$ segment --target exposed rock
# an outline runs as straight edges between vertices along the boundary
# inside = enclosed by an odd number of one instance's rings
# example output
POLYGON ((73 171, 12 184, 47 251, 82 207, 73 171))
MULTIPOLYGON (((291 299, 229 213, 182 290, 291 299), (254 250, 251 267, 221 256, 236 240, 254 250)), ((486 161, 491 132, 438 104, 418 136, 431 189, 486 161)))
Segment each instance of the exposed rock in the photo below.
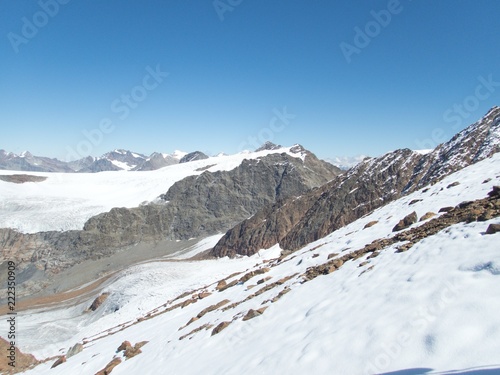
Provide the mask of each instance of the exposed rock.
POLYGON ((104 369, 101 370, 94 375, 109 375, 115 367, 119 365, 122 361, 120 358, 115 358, 107 364, 104 369))
POLYGON ((399 222, 392 230, 393 232, 400 231, 407 228, 413 224, 417 222, 418 218, 416 212, 412 212, 412 213, 408 215, 401 220, 399 222))
POLYGON ((64 356, 59 357, 53 364, 51 367, 52 368, 54 368, 66 362, 66 356, 62 355, 64 356))
POLYGON ((276 150, 282 148, 282 146, 281 145, 277 145, 269 141, 268 141, 254 151, 258 152, 266 150, 276 150))
POLYGON ((212 294, 213 293, 207 292, 202 292, 197 295, 198 299, 202 299, 206 298, 212 294))
POLYGON ((436 216, 436 214, 432 212, 428 212, 424 214, 420 219, 420 221, 424 221, 429 219, 435 216, 436 216))
POLYGON ((132 346, 130 342, 128 341, 123 341, 121 345, 117 348, 117 352, 124 351, 130 348, 132 348, 132 346))
POLYGON ((460 183, 458 182, 454 182, 452 183, 447 186, 447 189, 460 185, 460 183))
POLYGON ((129 349, 125 350, 124 355, 127 359, 129 359, 138 355, 142 353, 141 349, 139 348, 134 347, 132 348, 127 348, 129 349))
POLYGON ((100 307, 105 301, 108 298, 109 294, 110 293, 103 293, 95 299, 89 308, 89 310, 94 311, 96 311, 98 307, 100 307))
POLYGON ((409 205, 411 205, 415 204, 424 200, 421 199, 415 199, 411 201, 410 200, 409 205))
POLYGON ((78 343, 71 347, 66 354, 66 358, 69 358, 83 351, 83 345, 80 343, 78 343))
POLYGON ((227 284, 225 280, 220 280, 217 285, 216 288, 217 291, 219 291, 226 287, 227 284))
POLYGON ((491 178, 487 178, 489 179, 486 179, 481 183, 485 184, 490 182, 491 180, 491 178))
POLYGON ((226 321, 222 322, 213 329, 211 336, 215 335, 219 333, 224 329, 226 328, 230 325, 231 321, 226 321))
POLYGON ((199 160, 208 159, 208 156, 202 152, 200 151, 195 151, 190 153, 189 153, 184 156, 180 159, 179 163, 184 163, 199 160))
POLYGON ((455 208, 453 207, 448 206, 440 208, 439 212, 438 210, 439 213, 444 212, 449 212, 453 210, 455 208))
POLYGON ((33 355, 29 354, 23 353, 16 347, 12 351, 10 343, 5 340, 4 338, 0 337, 0 353, 3 353, 0 357, 0 374, 13 374, 25 371, 35 366, 39 363, 33 355), (15 367, 10 366, 9 364, 12 360, 11 356, 15 358, 15 367))
POLYGON ((371 227, 377 224, 379 222, 375 220, 376 221, 371 221, 366 224, 363 229, 366 229, 371 227))
POLYGON ((256 310, 252 309, 249 310, 242 320, 245 321, 252 319, 263 314, 263 313, 267 307, 264 307, 256 310))
POLYGON ((493 197, 497 197, 500 196, 500 186, 493 186, 492 191, 489 192, 488 195, 489 196, 493 198, 493 197))
POLYGON ((486 234, 494 234, 498 232, 500 232, 500 224, 490 224, 487 229, 486 232, 486 234))
POLYGON ((197 316, 197 318, 201 318, 202 317, 209 312, 213 311, 229 303, 230 301, 227 299, 221 301, 216 304, 210 306, 201 311, 197 316))
POLYGON ((12 175, 0 175, 0 180, 13 183, 20 184, 28 182, 40 182, 44 181, 48 178, 46 177, 38 176, 22 174, 16 174, 12 175))

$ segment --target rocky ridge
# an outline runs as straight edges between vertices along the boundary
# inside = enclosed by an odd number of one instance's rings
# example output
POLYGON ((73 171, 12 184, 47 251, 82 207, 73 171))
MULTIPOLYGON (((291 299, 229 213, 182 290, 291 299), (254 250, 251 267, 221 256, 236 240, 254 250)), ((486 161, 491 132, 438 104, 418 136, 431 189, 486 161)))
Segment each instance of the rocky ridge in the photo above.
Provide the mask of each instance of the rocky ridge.
POLYGON ((260 249, 267 248, 279 243, 282 249, 295 250, 332 232, 386 204, 427 185, 435 183, 451 173, 484 159, 500 151, 500 107, 494 107, 481 119, 456 135, 449 141, 440 145, 430 153, 423 154, 407 149, 397 150, 377 158, 366 159, 355 167, 321 187, 299 197, 277 202, 273 205, 262 209, 252 217, 241 222, 227 233, 211 251, 211 255, 218 257, 241 255, 252 255, 260 249))

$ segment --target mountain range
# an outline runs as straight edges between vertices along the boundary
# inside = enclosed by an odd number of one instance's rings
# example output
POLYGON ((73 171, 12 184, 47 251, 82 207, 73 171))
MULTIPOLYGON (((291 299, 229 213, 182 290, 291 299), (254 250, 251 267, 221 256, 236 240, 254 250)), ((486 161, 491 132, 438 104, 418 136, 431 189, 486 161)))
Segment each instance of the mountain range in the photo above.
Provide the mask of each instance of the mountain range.
POLYGON ((186 159, 188 153, 179 151, 169 154, 155 152, 148 156, 122 149, 118 149, 104 154, 100 157, 93 157, 89 156, 73 161, 65 162, 57 159, 38 156, 34 156, 29 152, 24 152, 19 155, 13 153, 0 150, 0 169, 7 170, 43 172, 59 172, 70 173, 74 172, 87 173, 92 173, 106 171, 117 171, 121 170, 134 171, 140 171, 155 170, 167 166, 191 160, 194 156, 203 157, 204 154, 200 152, 191 153, 191 159, 186 159))
MULTIPOLYGON (((117 175, 102 161, 103 173, 89 174, 29 172, 20 176, 1 170, 0 229, 1 268, 11 261, 16 263, 18 307, 24 330, 20 330, 19 348, 18 357, 26 361, 22 368, 33 374, 85 373, 96 374, 162 373, 167 365, 169 372, 183 374, 209 373, 468 374, 492 374, 500 372, 500 340, 498 306, 500 257, 498 246, 500 207, 500 107, 493 107, 486 115, 434 149, 425 151, 397 150, 376 158, 367 157, 346 171, 318 158, 300 145, 285 147, 267 143, 254 152, 209 157, 201 152, 172 156, 177 162, 158 168, 165 156, 145 167, 144 156, 119 150, 100 160, 131 172, 117 175), (73 222, 68 229, 60 230, 61 219, 73 222)), ((7 272, 0 274, 0 285, 7 285, 7 272)), ((9 346, 0 338, 0 349, 9 346)), ((19 158, 36 160, 25 154, 19 158)), ((7 368, 0 360, 0 371, 7 368)))

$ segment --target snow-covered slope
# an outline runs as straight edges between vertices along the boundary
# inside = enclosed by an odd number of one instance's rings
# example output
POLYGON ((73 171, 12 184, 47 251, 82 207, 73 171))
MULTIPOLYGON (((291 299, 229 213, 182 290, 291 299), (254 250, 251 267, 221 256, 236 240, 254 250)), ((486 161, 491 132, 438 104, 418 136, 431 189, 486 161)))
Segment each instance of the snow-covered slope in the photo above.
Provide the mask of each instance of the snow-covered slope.
MULTIPOLYGON (((396 253, 397 243, 386 248, 375 257, 363 257, 347 261, 334 272, 304 282, 304 273, 310 268, 362 248, 376 239, 393 237, 392 229, 403 217, 413 211, 420 217, 430 211, 437 212, 440 208, 486 197, 494 185, 500 185, 500 153, 454 173, 428 188, 414 192, 279 260, 268 260, 279 255, 279 247, 262 251, 250 258, 212 260, 183 263, 152 263, 135 267, 104 288, 110 294, 106 302, 93 313, 82 313, 92 300, 71 309, 21 313, 19 317, 19 349, 33 353, 40 358, 63 354, 75 343, 84 341, 84 350, 54 369, 50 369, 54 359, 26 373, 31 374, 93 374, 102 369, 116 356, 124 361, 113 369, 113 374, 163 373, 182 374, 422 374, 500 374, 500 247, 500 233, 485 235, 486 228, 500 219, 455 224, 416 243, 408 252, 396 253), (124 340, 134 343, 148 341, 138 356, 128 359, 117 349, 124 340), (225 321, 228 326, 213 336, 213 330, 225 321), (218 280, 237 271, 242 272, 226 278, 226 290, 218 280), (174 300, 175 296, 190 291, 184 296, 174 300), (250 312, 265 307, 265 311, 250 312)), ((201 250, 213 243, 212 239, 196 250, 201 250)))
MULTIPOLYGON (((10 227, 26 233, 32 233, 40 231, 82 229, 86 220, 95 215, 108 211, 114 207, 134 207, 146 202, 155 200, 160 194, 164 193, 176 182, 188 176, 200 174, 206 170, 210 172, 235 169, 245 159, 255 159, 269 154, 286 152, 295 157, 302 157, 302 154, 291 151, 292 147, 256 152, 246 152, 228 156, 219 156, 187 163, 173 165, 154 171, 116 171, 96 173, 82 173, 76 174, 60 173, 24 172, 22 173, 48 177, 44 182, 35 183, 14 184, 0 181, 0 228, 10 227)), ((15 172, 0 170, 0 175, 9 175, 15 172)), ((180 157, 182 153, 175 154, 180 157)))

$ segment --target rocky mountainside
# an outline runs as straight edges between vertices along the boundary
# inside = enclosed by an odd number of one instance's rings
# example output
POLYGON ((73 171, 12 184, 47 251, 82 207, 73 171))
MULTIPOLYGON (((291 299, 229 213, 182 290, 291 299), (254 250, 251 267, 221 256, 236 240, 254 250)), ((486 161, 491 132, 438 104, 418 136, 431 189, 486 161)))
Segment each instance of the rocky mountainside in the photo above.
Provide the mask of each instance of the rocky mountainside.
POLYGON ((321 187, 299 197, 276 202, 274 205, 265 207, 251 218, 245 220, 229 231, 212 250, 211 254, 218 257, 239 255, 251 255, 263 248, 268 248, 279 242, 282 249, 295 250, 332 232, 386 204, 427 185, 435 183, 451 173, 484 159, 500 151, 500 107, 494 107, 481 119, 456 135, 449 141, 439 146, 430 153, 424 154, 406 149, 394 151, 378 158, 365 159, 360 164, 321 187))
MULTIPOLYGON (((23 234, 11 229, 0 229, 0 246, 3 258, 15 260, 19 271, 18 284, 24 283, 32 293, 39 285, 34 281, 45 274, 56 273, 86 259, 98 258, 111 255, 119 249, 140 243, 153 243, 167 239, 174 240, 181 240, 223 232, 232 227, 242 220, 249 217, 265 206, 272 204, 276 201, 303 194, 312 188, 323 185, 340 173, 339 169, 317 158, 311 153, 296 145, 290 151, 293 156, 287 153, 271 154, 255 160, 246 160, 236 168, 230 171, 210 172, 206 171, 199 175, 186 178, 176 183, 154 203, 130 209, 124 208, 117 208, 89 219, 81 231, 53 232, 44 232, 32 234, 23 234)), ((18 289, 21 294, 22 284, 18 289)))
POLYGON ((183 156, 179 161, 179 163, 184 163, 199 160, 207 159, 208 157, 207 155, 200 151, 194 151, 183 156))
POLYGON ((131 170, 138 171, 146 171, 159 169, 167 166, 172 165, 179 163, 179 158, 169 154, 165 154, 154 152, 145 160, 134 168, 131 170))

